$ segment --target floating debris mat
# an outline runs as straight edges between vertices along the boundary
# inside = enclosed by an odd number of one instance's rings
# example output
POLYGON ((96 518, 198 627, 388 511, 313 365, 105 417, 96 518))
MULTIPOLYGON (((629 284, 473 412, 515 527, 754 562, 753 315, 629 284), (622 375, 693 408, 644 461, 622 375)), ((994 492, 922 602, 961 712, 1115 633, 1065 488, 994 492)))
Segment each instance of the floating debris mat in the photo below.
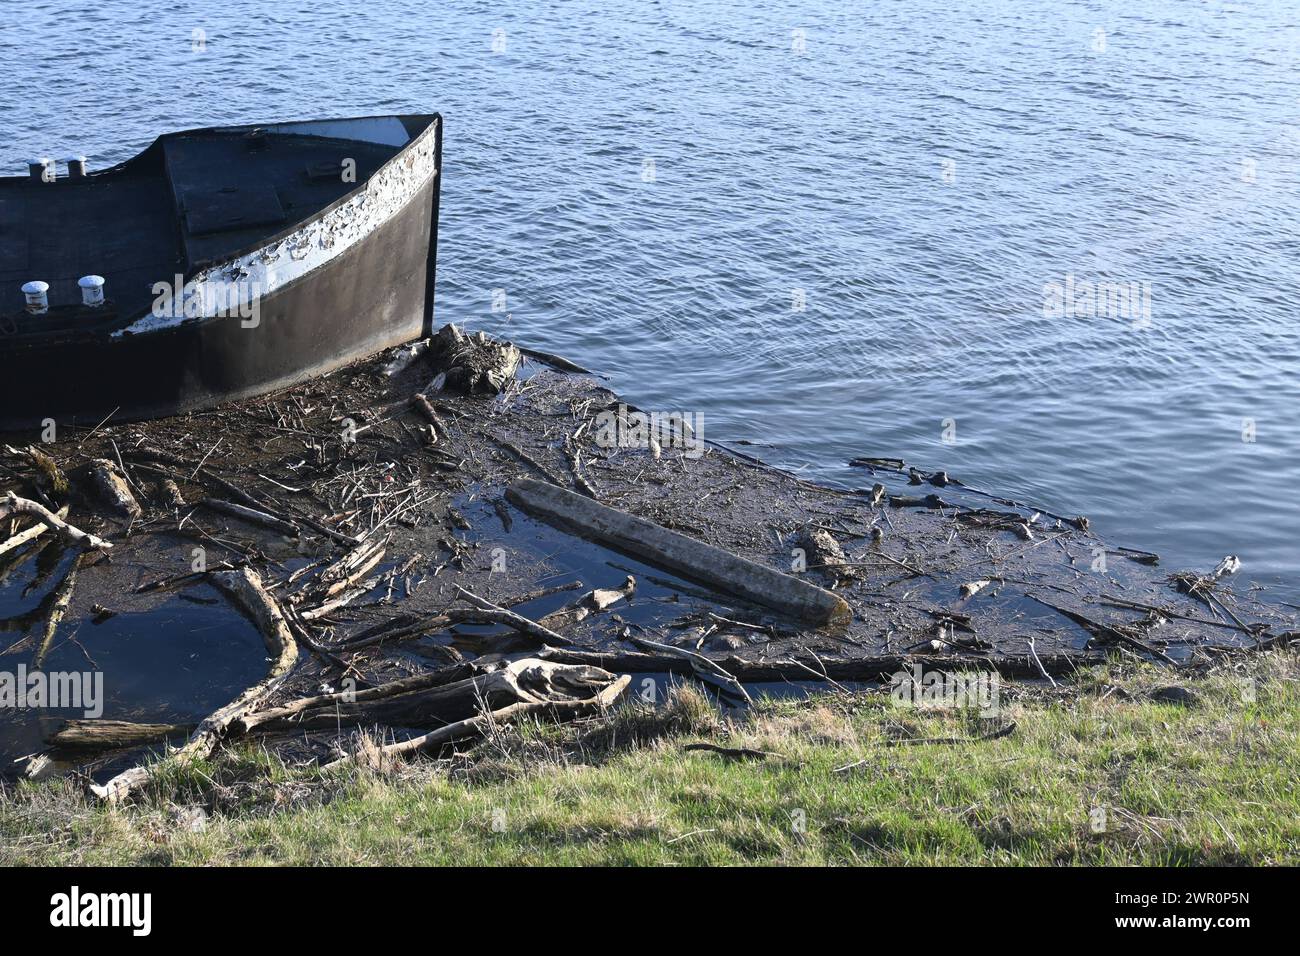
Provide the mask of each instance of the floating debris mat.
MULTIPOLYGON (((199 721, 168 760, 195 759, 235 737, 256 734, 328 762, 357 758, 338 733, 379 724, 395 754, 435 751, 514 714, 582 714, 610 705, 635 673, 692 675, 742 703, 753 683, 876 681, 910 668, 981 670, 1050 681, 1115 654, 1186 668, 1297 639, 1296 616, 1265 592, 1234 590, 1235 558, 1203 572, 1163 568, 1155 555, 1103 542, 1082 517, 1050 514, 888 458, 859 459, 845 469, 860 487, 835 489, 814 484, 707 441, 699 416, 636 409, 564 360, 447 326, 433 337, 273 396, 147 423, 11 435, 0 443, 0 574, 41 575, 40 595, 63 595, 26 619, 0 664, 31 664, 51 607, 62 601, 60 628, 74 629, 104 614, 148 612, 138 602, 163 596, 221 599, 255 625, 265 644, 266 673, 199 721), (43 542, 55 542, 73 557, 40 565, 43 542)), ((104 799, 126 799, 144 780, 134 767, 95 783, 104 799)), ((124 747, 164 733, 117 725, 102 733, 105 745, 124 747)), ((84 746, 97 732, 77 723, 48 737, 84 746)), ((172 727, 185 721, 152 718, 140 723, 172 727)))

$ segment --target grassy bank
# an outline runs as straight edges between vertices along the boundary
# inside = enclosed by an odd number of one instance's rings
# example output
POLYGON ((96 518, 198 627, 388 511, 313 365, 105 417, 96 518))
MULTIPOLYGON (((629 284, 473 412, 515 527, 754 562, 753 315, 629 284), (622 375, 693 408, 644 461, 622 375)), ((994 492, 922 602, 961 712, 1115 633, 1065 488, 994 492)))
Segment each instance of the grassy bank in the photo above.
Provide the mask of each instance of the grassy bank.
POLYGON ((827 695, 803 702, 765 703, 743 718, 724 721, 697 691, 681 689, 659 708, 627 707, 611 717, 574 724, 506 727, 455 759, 353 769, 329 774, 288 766, 263 751, 249 748, 157 781, 136 806, 111 810, 90 805, 69 780, 11 788, 0 799, 0 864, 313 864, 735 864, 759 863, 1028 864, 1091 863, 1300 864, 1300 662, 1294 652, 1277 652, 1181 682, 1192 698, 1176 704, 1151 693, 1171 680, 1170 672, 1115 664, 1086 674, 1069 689, 1002 686, 998 717, 899 705, 884 694, 827 695), (1012 721, 1017 725, 1009 736, 980 742, 897 744, 903 738, 974 738, 1012 721), (768 754, 741 760, 683 747, 701 741, 768 754))

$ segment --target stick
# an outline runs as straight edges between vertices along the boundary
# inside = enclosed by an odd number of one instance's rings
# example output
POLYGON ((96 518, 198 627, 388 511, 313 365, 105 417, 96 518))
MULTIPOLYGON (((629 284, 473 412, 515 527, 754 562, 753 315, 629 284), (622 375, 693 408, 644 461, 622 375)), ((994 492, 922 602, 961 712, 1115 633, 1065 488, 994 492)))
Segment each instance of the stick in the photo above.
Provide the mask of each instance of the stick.
MULTIPOLYGON (((14 535, 0 544, 0 555, 20 547, 43 534, 49 528, 46 524, 38 523, 27 529, 14 535)), ((64 505, 56 515, 61 519, 66 518, 69 509, 64 505)))
MULTIPOLYGON (((453 584, 460 596, 474 605, 491 620, 508 625, 516 630, 537 638, 550 645, 567 645, 571 643, 567 638, 515 612, 496 605, 460 586, 453 584)), ((450 611, 448 616, 455 619, 450 611)))
POLYGON ((10 490, 0 502, 0 517, 11 514, 25 514, 33 517, 68 540, 83 547, 90 549, 110 550, 113 544, 94 535, 84 532, 69 524, 37 502, 19 497, 10 490))
POLYGON ((752 706, 752 699, 741 683, 730 673, 720 665, 703 655, 696 652, 643 639, 633 638, 633 642, 673 656, 680 657, 690 662, 696 673, 703 678, 713 677, 715 682, 720 682, 752 706))
POLYGON ((683 751, 703 751, 716 753, 728 759, 765 759, 770 756, 782 758, 786 756, 779 753, 748 748, 729 748, 706 742, 700 742, 684 745, 683 751))
POLYGON ((201 504, 211 510, 225 513, 249 522, 265 526, 291 537, 298 537, 302 532, 297 526, 277 516, 232 502, 213 498, 204 498, 201 504))

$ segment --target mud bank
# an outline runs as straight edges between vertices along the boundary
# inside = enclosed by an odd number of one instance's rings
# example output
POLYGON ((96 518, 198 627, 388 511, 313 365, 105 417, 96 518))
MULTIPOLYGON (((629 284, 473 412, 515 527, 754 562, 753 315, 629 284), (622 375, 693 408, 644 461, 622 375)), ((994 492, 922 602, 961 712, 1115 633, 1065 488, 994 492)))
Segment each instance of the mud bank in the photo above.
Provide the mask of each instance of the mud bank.
MULTIPOLYGON (((226 706, 212 711, 212 662, 109 696, 103 714, 82 721, 49 711, 0 715, 5 760, 33 775, 80 769, 102 784, 139 761, 144 745, 189 741, 179 755, 207 753, 232 736, 261 735, 287 753, 329 762, 348 755, 352 730, 379 724, 395 752, 431 751, 519 713, 567 714, 606 706, 647 675, 683 674, 705 681, 725 702, 744 703, 747 685, 884 681, 900 671, 981 669, 1050 682, 1114 653, 1194 669, 1227 655, 1289 643, 1298 636, 1295 615, 1261 591, 1233 592, 1229 565, 1211 573, 1161 568, 1157 556, 1111 545, 1092 535, 1084 518, 1044 513, 890 459, 858 459, 862 487, 848 492, 815 485, 709 442, 692 416, 643 414, 570 363, 470 336, 382 355, 289 391, 201 413, 145 423, 58 425, 53 433, 3 436, 0 491, 37 504, 108 546, 87 546, 23 511, 0 524, 0 627, 13 633, 0 650, 0 672, 47 663, 96 670, 105 652, 164 621, 173 647, 186 648, 198 632, 178 607, 215 607, 238 618, 201 617, 207 642, 229 634, 234 665, 218 679, 226 706), (800 609, 839 598, 846 614, 800 609), (278 664, 259 684, 262 656, 278 664), (567 518, 538 502, 561 499, 567 518), (761 583, 745 587, 747 561, 761 583)), ((141 666, 137 652, 104 678, 124 688, 141 666)), ((141 781, 133 778, 100 795, 124 797, 141 781)))

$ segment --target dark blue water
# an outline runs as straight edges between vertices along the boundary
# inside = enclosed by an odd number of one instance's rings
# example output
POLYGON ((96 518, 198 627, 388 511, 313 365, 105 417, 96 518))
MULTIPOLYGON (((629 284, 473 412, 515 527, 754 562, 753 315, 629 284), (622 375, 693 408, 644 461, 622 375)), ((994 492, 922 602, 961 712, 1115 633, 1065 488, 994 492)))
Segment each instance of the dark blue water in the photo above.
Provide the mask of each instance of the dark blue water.
POLYGON ((1088 513, 1103 534, 1163 553, 1171 565, 1207 568, 1231 552, 1259 579, 1292 578, 1300 567, 1300 384, 1300 264, 1300 7, 1291 2, 1070 2, 907 0, 893 3, 574 2, 540 13, 531 4, 376 0, 363 4, 99 2, 92 12, 38 0, 8 9, 0 35, 0 165, 18 175, 29 154, 84 151, 98 167, 136 153, 158 132, 208 124, 436 109, 447 117, 439 317, 496 329, 610 373, 616 386, 647 408, 704 412, 707 438, 760 441, 768 458, 832 481, 854 481, 842 463, 854 454, 899 455, 1059 511, 1088 513), (1150 321, 1083 308, 1045 315, 1043 286, 1070 276, 1149 288, 1150 321), (492 312, 494 289, 505 290, 505 311, 492 312))

